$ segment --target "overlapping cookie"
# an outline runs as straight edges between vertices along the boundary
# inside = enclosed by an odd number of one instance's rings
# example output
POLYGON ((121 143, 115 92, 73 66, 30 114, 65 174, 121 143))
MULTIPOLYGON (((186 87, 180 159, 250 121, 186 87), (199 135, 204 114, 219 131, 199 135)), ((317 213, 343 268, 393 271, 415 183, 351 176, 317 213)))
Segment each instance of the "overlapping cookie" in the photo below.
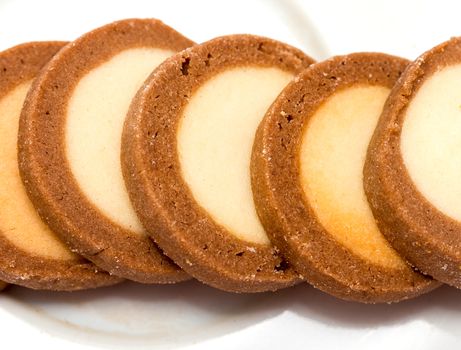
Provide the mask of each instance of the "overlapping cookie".
POLYGON ((379 231, 365 197, 362 173, 367 147, 389 92, 408 62, 400 58, 377 53, 364 53, 334 57, 328 60, 311 66, 298 76, 283 91, 271 107, 258 129, 253 150, 251 169, 256 208, 268 235, 304 277, 317 288, 343 299, 372 303, 397 301, 419 295, 435 288, 439 283, 413 270, 392 248, 379 231))
POLYGON ((251 191, 249 170, 251 150, 256 128, 270 104, 296 73, 310 65, 313 61, 299 50, 274 40, 248 35, 236 35, 217 38, 183 51, 170 58, 157 68, 134 99, 125 126, 122 142, 122 166, 127 187, 135 209, 148 232, 165 252, 182 268, 196 278, 217 288, 237 292, 255 292, 276 289, 292 285, 300 280, 297 273, 270 242, 256 214, 251 191))
MULTIPOLYGON (((20 113, 25 98, 32 81, 41 69, 65 43, 59 42, 35 42, 17 46, 0 53, 0 278, 5 281, 36 289, 67 290, 74 290, 109 285, 121 280, 99 270, 96 266, 70 251, 47 226, 40 218, 29 199, 21 181, 18 166, 17 139, 20 113)), ((0 290, 5 285, 1 283, 0 290)))
POLYGON ((29 95, 22 114, 19 134, 20 170, 30 196, 41 215, 72 249, 114 275, 145 283, 170 283, 189 279, 188 275, 171 262, 146 235, 131 206, 123 181, 120 162, 120 142, 123 124, 131 99, 153 69, 166 58, 176 52, 192 45, 191 41, 158 20, 150 19, 130 19, 113 23, 97 29, 82 36, 62 49, 40 74, 29 95))
POLYGON ((461 98, 459 84, 461 73, 461 38, 454 38, 423 54, 410 64, 394 88, 386 104, 369 148, 365 170, 365 189, 376 219, 383 233, 399 253, 420 270, 443 282, 461 288, 461 177, 461 98))

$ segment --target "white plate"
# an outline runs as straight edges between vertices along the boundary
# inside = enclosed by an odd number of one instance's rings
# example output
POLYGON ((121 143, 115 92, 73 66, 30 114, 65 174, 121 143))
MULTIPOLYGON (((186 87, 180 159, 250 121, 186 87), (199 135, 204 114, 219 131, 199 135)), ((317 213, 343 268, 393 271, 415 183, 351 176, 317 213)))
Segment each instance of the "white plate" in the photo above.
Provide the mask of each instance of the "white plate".
POLYGON ((368 305, 340 301, 304 284, 274 293, 266 293, 254 295, 239 295, 222 292, 192 281, 181 284, 165 286, 145 286, 132 283, 90 291, 70 293, 54 293, 33 291, 15 286, 0 296, 0 325, 2 329, 1 339, 16 348, 33 345, 38 348, 57 349, 74 349, 113 348, 117 349, 140 348, 236 349, 278 349, 288 347, 292 349, 318 348, 327 349, 406 349, 432 349, 444 346, 453 348, 461 339, 461 313, 460 292, 447 286, 419 298, 398 304, 368 305))
MULTIPOLYGON (((143 286, 132 283, 91 291, 68 293, 37 292, 14 286, 0 295, 0 345, 5 348, 33 347, 39 349, 162 348, 213 349, 307 349, 397 349, 447 347, 454 348, 461 340, 461 294, 456 290, 446 286, 414 300, 392 305, 364 305, 340 301, 311 288, 305 284, 275 293, 252 295, 237 295, 221 292, 194 281, 171 286, 143 286)), ((421 52, 452 36, 461 34, 460 7, 456 1, 369 1, 235 0, 226 2, 207 0, 181 1, 99 1, 91 0, 69 1, 56 0, 26 1, 0 0, 0 50, 25 41, 40 40, 71 40, 86 31, 117 19, 132 17, 157 17, 199 43, 219 35, 238 33, 254 33, 285 41, 304 50, 319 61, 332 55, 358 51, 382 51, 414 59, 421 52)))

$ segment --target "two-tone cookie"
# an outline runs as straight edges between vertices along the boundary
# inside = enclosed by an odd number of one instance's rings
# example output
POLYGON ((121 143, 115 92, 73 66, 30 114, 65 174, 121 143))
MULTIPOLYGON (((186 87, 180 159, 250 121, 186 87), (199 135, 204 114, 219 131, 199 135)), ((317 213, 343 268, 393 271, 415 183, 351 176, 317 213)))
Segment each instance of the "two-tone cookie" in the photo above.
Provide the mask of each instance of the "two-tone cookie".
POLYGON ((367 147, 389 92, 408 62, 404 59, 377 53, 361 53, 334 57, 326 61, 312 65, 287 86, 269 110, 258 129, 252 157, 252 182, 257 210, 267 233, 303 277, 317 288, 343 299, 370 303, 398 301, 419 295, 437 287, 439 283, 414 271, 392 248, 378 229, 364 193, 362 173, 367 147))
POLYGON ((192 45, 191 41, 158 20, 150 19, 130 19, 112 23, 85 34, 65 47, 52 59, 39 76, 28 97, 22 114, 19 134, 20 170, 30 196, 41 215, 52 228, 75 251, 115 275, 144 283, 170 283, 187 279, 190 277, 170 261, 147 236, 132 207, 123 181, 120 160, 120 147, 123 124, 131 99, 154 68, 165 59, 176 52, 192 45))
POLYGON ((67 290, 75 290, 113 284, 121 280, 97 269, 93 264, 70 251, 65 245, 47 226, 40 218, 29 199, 21 181, 18 166, 17 142, 20 112, 30 86, 41 69, 65 43, 59 42, 35 42, 17 46, 0 53, 0 278, 8 282, 36 289, 67 290))
POLYGON ((392 91, 381 117, 369 148, 365 170, 365 189, 375 216, 382 231, 399 253, 420 270, 443 282, 461 288, 461 99, 459 79, 461 78, 461 38, 454 38, 428 51, 410 64, 392 91))
POLYGON ((272 290, 292 285, 300 280, 296 272, 270 242, 257 216, 251 192, 249 165, 255 131, 269 106, 294 75, 311 64, 312 60, 300 51, 285 44, 265 38, 248 35, 235 35, 217 38, 183 51, 170 58, 155 70, 133 101, 125 126, 122 142, 122 165, 125 179, 135 210, 149 233, 165 252, 169 256, 188 273, 205 283, 224 290, 238 292, 252 292, 272 290))

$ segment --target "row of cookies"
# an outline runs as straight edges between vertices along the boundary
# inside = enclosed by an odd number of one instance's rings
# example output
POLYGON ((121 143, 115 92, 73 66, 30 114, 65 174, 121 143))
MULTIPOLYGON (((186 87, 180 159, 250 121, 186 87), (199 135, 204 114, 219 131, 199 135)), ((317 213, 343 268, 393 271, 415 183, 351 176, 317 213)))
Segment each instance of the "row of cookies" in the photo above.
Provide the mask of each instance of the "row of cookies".
MULTIPOLYGON (((416 84, 438 69, 421 69, 428 59, 437 58, 431 67, 456 62, 457 40, 424 55, 412 64, 403 59, 382 54, 352 54, 317 63, 297 49, 277 41, 245 34, 217 38, 198 45, 157 20, 119 20, 90 32, 70 43, 53 42, 24 44, 1 53, 0 132, 2 136, 0 194, 0 279, 35 289, 74 290, 114 284, 126 279, 144 283, 173 283, 195 278, 214 287, 235 292, 259 292, 287 287, 305 280, 322 290, 345 299, 366 302, 389 302, 413 297, 434 289, 441 284, 414 268, 455 286, 456 250, 447 254, 446 245, 456 241, 456 228, 444 239, 443 222, 436 227, 441 233, 435 243, 430 228, 439 212, 431 206, 424 228, 417 210, 425 198, 414 185, 413 194, 401 183, 413 180, 399 154, 401 127, 416 84), (454 47, 451 61, 441 59, 447 47, 454 47), (434 272, 430 266, 441 265, 446 274, 434 272)), ((413 147, 432 135, 418 128, 419 120, 412 129, 413 147)), ((429 173, 421 182, 434 180, 429 173)), ((425 111, 431 104, 418 107, 425 111)))

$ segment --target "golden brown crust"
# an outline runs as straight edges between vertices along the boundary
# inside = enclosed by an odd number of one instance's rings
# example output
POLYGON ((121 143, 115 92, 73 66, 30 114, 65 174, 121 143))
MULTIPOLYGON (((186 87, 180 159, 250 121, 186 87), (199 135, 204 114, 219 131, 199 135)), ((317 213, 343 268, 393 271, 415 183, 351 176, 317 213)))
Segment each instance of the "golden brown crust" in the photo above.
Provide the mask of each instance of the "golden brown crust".
POLYGON ((156 19, 132 19, 112 23, 84 35, 61 50, 44 69, 31 89, 21 116, 19 139, 20 171, 30 196, 42 217, 62 238, 74 250, 94 263, 115 275, 144 283, 171 283, 189 279, 189 276, 170 261, 147 236, 141 236, 118 225, 101 213, 87 198, 80 189, 73 176, 65 154, 65 146, 64 133, 66 110, 69 99, 78 81, 89 71, 109 59, 122 50, 139 47, 153 47, 178 51, 192 45, 194 43, 156 19))
POLYGON ((408 261, 422 271, 445 283, 461 288, 461 224, 440 212, 420 193, 412 181, 404 165, 400 147, 401 133, 407 107, 424 81, 436 71, 450 65, 461 63, 461 38, 454 38, 425 53, 409 65, 393 89, 387 101, 369 147, 364 172, 365 190, 380 229, 397 251, 408 259, 408 261))
POLYGON ((433 289, 440 284, 414 271, 409 267, 401 270, 391 270, 372 263, 358 256, 335 240, 319 222, 301 187, 299 161, 300 145, 304 127, 315 112, 329 96, 340 90, 356 84, 378 85, 391 88, 408 62, 400 58, 376 53, 363 53, 335 57, 311 66, 302 73, 284 89, 267 113, 258 129, 253 149, 251 168, 252 172, 252 183, 257 211, 270 237, 303 276, 316 287, 340 298, 370 303, 396 301, 413 297, 433 289))
MULTIPOLYGON (((120 278, 114 277, 99 269, 91 263, 81 258, 74 260, 60 260, 35 256, 17 247, 0 233, 0 278, 8 282, 36 289, 61 290, 76 290, 111 285, 120 282, 120 278)), ((34 42, 20 45, 0 53, 0 99, 19 85, 33 79, 56 52, 62 48, 66 43, 60 42, 34 42)))
POLYGON ((280 255, 274 247, 251 243, 238 239, 211 218, 207 212, 198 205, 181 175, 176 143, 176 133, 183 110, 193 92, 214 75, 227 69, 240 66, 254 66, 277 67, 295 73, 314 62, 297 49, 269 39, 247 35, 237 35, 218 38, 179 53, 166 61, 155 70, 133 102, 126 121, 122 142, 122 166, 129 193, 138 215, 150 234, 168 255, 182 268, 196 278, 217 288, 237 292, 253 292, 273 290, 292 285, 299 281, 297 274, 280 255))

